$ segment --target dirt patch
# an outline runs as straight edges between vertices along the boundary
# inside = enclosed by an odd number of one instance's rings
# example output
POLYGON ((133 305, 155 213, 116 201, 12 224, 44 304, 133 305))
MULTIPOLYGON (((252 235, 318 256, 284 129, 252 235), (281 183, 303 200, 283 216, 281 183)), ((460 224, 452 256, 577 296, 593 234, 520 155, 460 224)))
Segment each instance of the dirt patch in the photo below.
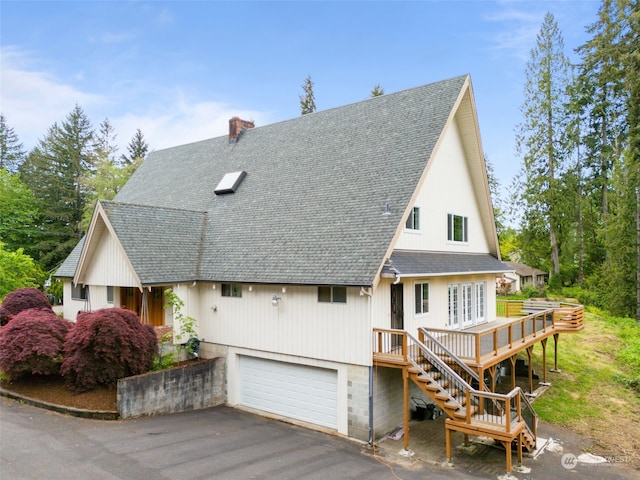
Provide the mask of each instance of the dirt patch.
POLYGON ((61 406, 83 409, 116 412, 117 410, 117 390, 116 386, 97 388, 88 392, 74 393, 65 386, 64 379, 57 375, 28 375, 13 381, 0 381, 0 387, 4 389, 26 397, 61 406))

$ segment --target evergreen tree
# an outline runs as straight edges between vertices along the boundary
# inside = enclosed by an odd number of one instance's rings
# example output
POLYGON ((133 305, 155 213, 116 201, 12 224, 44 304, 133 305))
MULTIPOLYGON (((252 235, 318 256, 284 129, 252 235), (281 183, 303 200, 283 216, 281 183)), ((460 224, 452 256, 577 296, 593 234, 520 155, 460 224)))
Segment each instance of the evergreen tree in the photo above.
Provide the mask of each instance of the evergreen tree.
POLYGON ((61 124, 54 124, 36 148, 30 153, 20 169, 21 180, 31 189, 39 203, 41 214, 38 237, 34 239, 33 249, 36 258, 46 270, 51 270, 65 259, 82 235, 81 220, 88 193, 87 180, 95 169, 95 141, 93 128, 81 107, 77 105, 61 124))
POLYGON ((303 115, 314 112, 316 110, 315 99, 313 89, 313 83, 310 75, 308 75, 305 80, 304 84, 302 86, 304 94, 299 96, 300 105, 301 109, 301 115, 303 115))
POLYGON ((567 102, 565 88, 569 81, 569 63, 563 51, 564 43, 553 14, 547 12, 526 68, 525 100, 522 108, 524 121, 517 136, 517 147, 523 159, 523 171, 522 198, 527 209, 524 217, 523 232, 527 237, 525 256, 535 266, 549 267, 553 275, 560 275, 559 229, 563 219, 559 178, 565 171, 566 145, 565 133, 567 120, 564 107, 567 102), (545 248, 542 240, 543 234, 548 237, 545 248))
POLYGON ((376 84, 372 90, 370 94, 371 97, 381 96, 385 93, 383 88, 378 84, 376 84))
POLYGON ((9 127, 3 114, 0 114, 0 169, 5 168, 10 172, 15 173, 17 172, 18 168, 25 159, 26 153, 23 148, 23 146, 13 128, 9 127))
POLYGON ((36 232, 36 223, 39 213, 36 200, 31 191, 20 180, 18 174, 9 173, 5 168, 0 168, 0 242, 4 242, 6 250, 16 251, 20 248, 28 247, 31 243, 32 237, 36 232))
POLYGON ((593 37, 577 50, 582 56, 582 70, 579 80, 586 93, 585 110, 589 120, 583 140, 589 177, 587 186, 598 194, 591 203, 598 207, 599 219, 595 229, 604 252, 600 261, 600 270, 592 283, 596 284, 605 307, 615 314, 635 316, 640 322, 640 223, 640 176, 639 171, 640 159, 640 44, 640 11, 637 0, 603 0, 596 22, 587 29, 593 37))
POLYGON ((145 159, 148 152, 149 147, 140 129, 138 128, 135 134, 130 142, 127 147, 127 155, 123 154, 121 157, 122 162, 126 165, 130 165, 135 163, 139 163, 136 159, 145 159))

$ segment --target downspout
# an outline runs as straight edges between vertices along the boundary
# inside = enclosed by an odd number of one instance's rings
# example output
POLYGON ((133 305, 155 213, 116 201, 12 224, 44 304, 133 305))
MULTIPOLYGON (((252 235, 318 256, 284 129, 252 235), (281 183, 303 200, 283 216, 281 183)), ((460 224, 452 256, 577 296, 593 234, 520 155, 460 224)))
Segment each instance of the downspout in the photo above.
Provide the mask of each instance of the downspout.
MULTIPOLYGON (((374 369, 373 365, 369 365, 369 395, 368 399, 369 407, 369 433, 368 444, 373 446, 374 438, 374 418, 373 414, 374 392, 374 369)), ((368 313, 370 326, 372 327, 372 297, 373 291, 372 286, 368 289, 361 287, 360 293, 368 296, 368 313)))

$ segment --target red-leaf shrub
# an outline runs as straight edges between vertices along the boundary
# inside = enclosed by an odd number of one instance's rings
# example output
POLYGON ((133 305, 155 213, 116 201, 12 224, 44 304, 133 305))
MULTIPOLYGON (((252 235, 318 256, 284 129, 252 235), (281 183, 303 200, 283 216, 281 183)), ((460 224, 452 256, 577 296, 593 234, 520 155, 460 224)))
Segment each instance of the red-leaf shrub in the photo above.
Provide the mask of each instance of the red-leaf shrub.
POLYGON ((25 310, 35 308, 39 309, 46 308, 53 311, 50 303, 45 294, 36 288, 30 287, 16 290, 8 294, 5 298, 0 307, 0 326, 6 325, 12 318, 12 317, 25 310))
POLYGON ((90 390, 100 385, 115 385, 118 379, 146 372, 150 369, 157 350, 157 338, 152 326, 141 324, 136 313, 120 308, 108 308, 78 315, 75 325, 69 331, 64 347, 65 356, 60 372, 65 378, 65 382, 70 389, 81 392, 90 390))
POLYGON ((10 379, 15 379, 25 374, 42 374, 46 375, 59 373, 63 358, 63 352, 66 336, 73 323, 58 317, 50 308, 25 310, 15 315, 0 331, 0 368, 10 379))

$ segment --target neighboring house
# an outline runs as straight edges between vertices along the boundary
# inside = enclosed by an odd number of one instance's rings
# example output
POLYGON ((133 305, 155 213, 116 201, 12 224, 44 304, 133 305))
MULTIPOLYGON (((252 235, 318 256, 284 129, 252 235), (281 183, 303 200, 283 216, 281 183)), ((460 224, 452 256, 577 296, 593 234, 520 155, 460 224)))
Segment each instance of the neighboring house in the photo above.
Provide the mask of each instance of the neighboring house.
POLYGON ((504 275, 510 283, 510 287, 509 292, 519 292, 529 287, 539 288, 544 286, 548 277, 548 273, 521 263, 504 261, 504 262, 512 271, 504 275))
POLYGON ((458 331, 496 321, 496 278, 513 269, 501 263, 470 76, 459 77, 256 128, 253 123, 233 118, 226 136, 152 152, 113 201, 99 201, 87 234, 56 274, 64 280, 64 317, 73 319, 79 310, 118 306, 136 310, 144 321, 156 325, 173 324, 172 315, 163 310, 163 290, 170 287, 185 303, 183 314, 197 318, 203 357, 220 356, 226 359, 227 403, 277 415, 364 440, 389 431, 403 419, 403 381, 400 369, 373 367, 373 329, 401 329, 415 333, 419 326, 458 331))

